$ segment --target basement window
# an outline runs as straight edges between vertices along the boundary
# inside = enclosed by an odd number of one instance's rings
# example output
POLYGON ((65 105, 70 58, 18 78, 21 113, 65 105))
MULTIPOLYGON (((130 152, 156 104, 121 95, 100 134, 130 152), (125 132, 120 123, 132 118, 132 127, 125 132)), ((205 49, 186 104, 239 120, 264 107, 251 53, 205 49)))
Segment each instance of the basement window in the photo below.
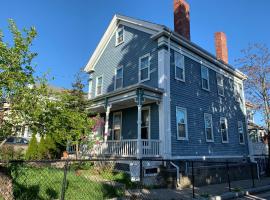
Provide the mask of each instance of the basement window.
POLYGON ((158 174, 158 168, 156 167, 152 168, 149 168, 145 169, 145 174, 144 172, 145 176, 154 176, 158 174))

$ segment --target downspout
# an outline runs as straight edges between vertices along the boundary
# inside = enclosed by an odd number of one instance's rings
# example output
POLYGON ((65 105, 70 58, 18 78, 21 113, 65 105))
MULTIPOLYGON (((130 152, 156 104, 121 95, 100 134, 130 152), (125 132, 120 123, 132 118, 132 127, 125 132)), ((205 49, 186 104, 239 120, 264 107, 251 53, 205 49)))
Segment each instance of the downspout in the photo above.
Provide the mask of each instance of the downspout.
POLYGON ((180 183, 180 179, 179 166, 178 166, 171 161, 170 160, 170 164, 176 168, 177 174, 177 187, 179 187, 180 183))

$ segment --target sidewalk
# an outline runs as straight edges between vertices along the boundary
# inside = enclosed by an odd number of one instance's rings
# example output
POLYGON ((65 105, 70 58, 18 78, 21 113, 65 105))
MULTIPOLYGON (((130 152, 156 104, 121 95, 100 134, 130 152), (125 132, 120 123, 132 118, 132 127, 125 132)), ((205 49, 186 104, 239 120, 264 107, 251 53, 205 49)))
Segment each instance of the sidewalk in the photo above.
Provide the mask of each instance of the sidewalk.
MULTIPOLYGON (((149 189, 137 190, 130 190, 126 191, 126 195, 132 199, 138 199, 169 200, 179 200, 192 199, 192 188, 188 188, 190 189, 182 189, 184 190, 176 189, 155 189, 147 190, 149 189)), ((196 197, 202 197, 207 198, 213 196, 219 196, 222 194, 227 193, 229 192, 228 185, 229 184, 214 184, 216 185, 212 185, 197 187, 195 189, 195 193, 196 197)), ((252 180, 243 180, 241 181, 235 181, 231 183, 232 192, 240 192, 245 190, 246 189, 252 188, 252 180)), ((270 185, 270 178, 264 178, 260 180, 255 180, 255 187, 259 187, 267 185, 270 185)))

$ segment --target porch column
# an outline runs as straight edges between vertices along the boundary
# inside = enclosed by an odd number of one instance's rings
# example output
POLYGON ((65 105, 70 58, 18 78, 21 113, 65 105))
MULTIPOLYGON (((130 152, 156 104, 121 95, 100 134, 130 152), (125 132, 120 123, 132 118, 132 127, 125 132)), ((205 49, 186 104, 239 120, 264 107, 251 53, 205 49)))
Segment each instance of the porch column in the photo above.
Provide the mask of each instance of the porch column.
POLYGON ((106 143, 107 141, 107 140, 109 132, 109 117, 111 106, 112 105, 107 105, 106 108, 106 114, 105 125, 104 140, 106 143))
POLYGON ((141 131, 141 122, 142 124, 141 115, 142 111, 143 95, 143 91, 142 89, 138 89, 137 92, 137 100, 136 98, 137 106, 137 158, 142 158, 142 153, 143 155, 142 148, 141 131))

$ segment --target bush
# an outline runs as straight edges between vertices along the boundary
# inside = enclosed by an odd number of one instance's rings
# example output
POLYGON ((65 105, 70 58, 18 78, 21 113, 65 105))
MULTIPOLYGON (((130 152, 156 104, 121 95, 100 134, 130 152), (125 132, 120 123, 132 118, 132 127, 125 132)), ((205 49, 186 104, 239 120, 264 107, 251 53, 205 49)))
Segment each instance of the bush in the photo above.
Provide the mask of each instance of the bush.
POLYGON ((29 146, 26 152, 25 158, 28 160, 34 160, 39 158, 38 147, 38 143, 36 137, 36 136, 34 133, 30 141, 29 146))
POLYGON ((56 152, 56 145, 52 138, 48 135, 46 136, 41 138, 40 142, 38 146, 38 158, 41 159, 50 159, 55 158, 56 152))
POLYGON ((0 160, 18 160, 23 159, 23 150, 21 149, 14 150, 16 149, 12 146, 9 146, 5 145, 0 148, 0 160))

